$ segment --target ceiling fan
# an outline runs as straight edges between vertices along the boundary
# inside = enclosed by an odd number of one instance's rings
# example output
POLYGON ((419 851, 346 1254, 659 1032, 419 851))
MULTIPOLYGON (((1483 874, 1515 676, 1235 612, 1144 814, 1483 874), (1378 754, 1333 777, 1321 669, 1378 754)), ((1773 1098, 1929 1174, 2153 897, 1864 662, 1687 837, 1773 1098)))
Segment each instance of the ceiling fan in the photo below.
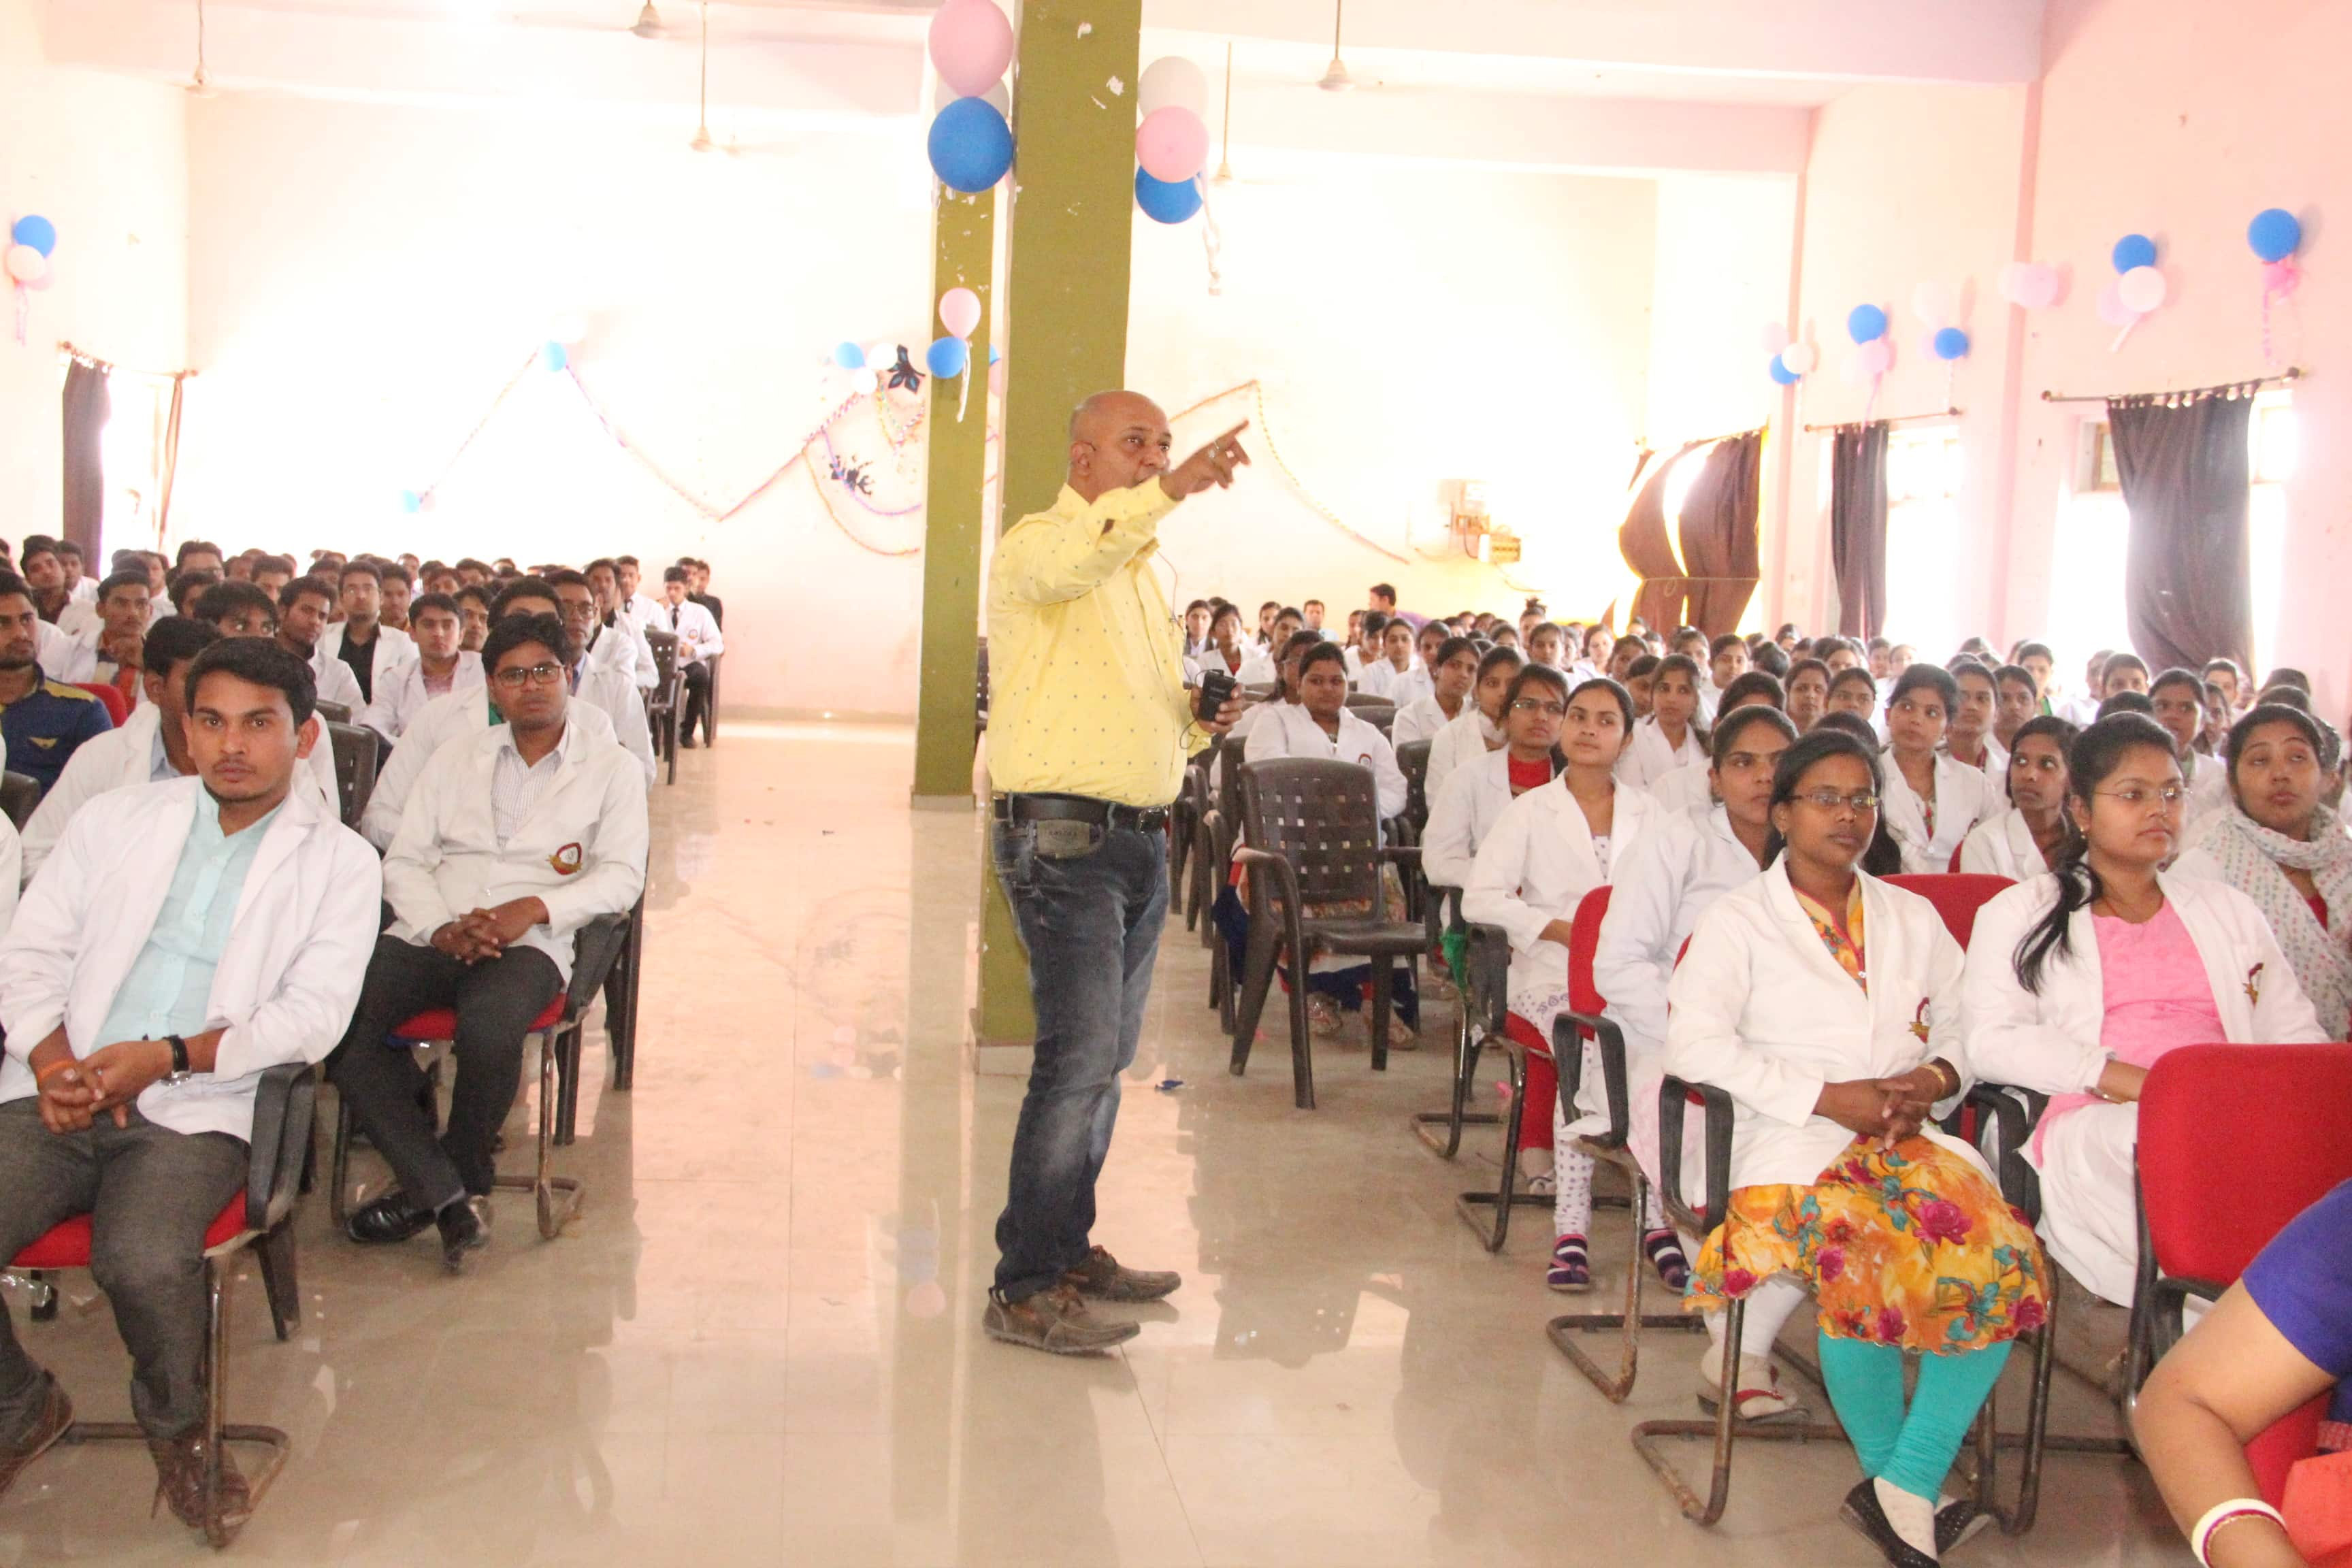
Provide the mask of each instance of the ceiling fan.
POLYGON ((1353 89, 1358 84, 1344 61, 1341 46, 1344 9, 1344 0, 1335 0, 1334 54, 1325 73, 1316 85, 1323 90, 1332 92, 1346 92, 1353 89))

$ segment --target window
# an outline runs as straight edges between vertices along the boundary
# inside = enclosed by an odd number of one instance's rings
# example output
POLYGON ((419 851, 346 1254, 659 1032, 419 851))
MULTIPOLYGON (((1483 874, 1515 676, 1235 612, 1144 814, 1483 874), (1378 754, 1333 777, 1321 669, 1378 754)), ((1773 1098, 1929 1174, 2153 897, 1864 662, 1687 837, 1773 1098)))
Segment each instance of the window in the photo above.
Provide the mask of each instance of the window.
POLYGON ((160 499, 163 425, 169 408, 170 381, 117 369, 109 378, 110 416, 100 437, 100 459, 104 479, 100 557, 85 564, 91 576, 103 577, 115 550, 155 550, 158 541, 156 510, 160 499))
POLYGON ((1943 658, 1969 633, 1962 624, 1964 590, 1969 577, 1961 547, 1958 501, 1962 484, 1963 447, 1957 425, 1940 424, 1895 430, 1889 433, 1886 464, 1889 510, 1886 538, 1887 611, 1885 635, 1916 645, 1923 658, 1943 658))

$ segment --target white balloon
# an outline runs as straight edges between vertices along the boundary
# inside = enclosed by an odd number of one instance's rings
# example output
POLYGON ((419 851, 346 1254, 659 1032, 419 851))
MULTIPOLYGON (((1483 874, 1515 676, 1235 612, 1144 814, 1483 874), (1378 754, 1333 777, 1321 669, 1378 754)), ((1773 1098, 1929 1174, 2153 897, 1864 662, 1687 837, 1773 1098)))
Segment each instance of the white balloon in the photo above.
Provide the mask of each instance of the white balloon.
POLYGON ((1800 375, 1811 373, 1818 363, 1818 349, 1810 342, 1797 342, 1790 344, 1780 352, 1780 358, 1785 368, 1800 375))
POLYGON ((2168 289, 2163 274, 2152 265, 2130 268, 2118 279, 2118 293, 2123 304, 2136 314, 2144 315, 2153 311, 2164 303, 2168 289))
POLYGON ((1158 59, 1143 70, 1138 83, 1137 96, 1139 114, 1147 117, 1160 109, 1172 107, 1184 108, 1205 121, 1208 99, 1208 83, 1201 68, 1186 58, 1171 56, 1158 59))
POLYGON ((868 368, 877 372, 887 371, 895 366, 898 353, 898 347, 893 343, 877 343, 868 348, 866 354, 866 363, 868 368))
POLYGON ((1916 287, 1912 300, 1913 313, 1919 322, 1932 331, 1948 323, 1952 312, 1952 300, 1950 290, 1939 282, 1929 280, 1921 282, 1916 287))
POLYGON ((1005 80, 1001 79, 985 93, 981 96, 1009 122, 1011 119, 1011 101, 1009 87, 1005 80))
POLYGON ((5 269, 10 278, 27 286, 37 286, 46 279, 48 269, 47 260, 39 250, 31 246, 20 244, 7 247, 5 256, 5 269))

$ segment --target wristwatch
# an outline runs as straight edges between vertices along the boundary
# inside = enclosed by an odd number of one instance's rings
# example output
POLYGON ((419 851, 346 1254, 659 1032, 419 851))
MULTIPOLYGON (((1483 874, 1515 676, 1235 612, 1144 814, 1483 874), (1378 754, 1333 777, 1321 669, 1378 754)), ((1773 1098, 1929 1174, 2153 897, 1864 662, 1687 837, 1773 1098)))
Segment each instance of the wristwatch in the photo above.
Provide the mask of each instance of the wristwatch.
POLYGON ((189 1053, 186 1042, 180 1035, 173 1034, 165 1037, 171 1050, 172 1068, 163 1081, 175 1085, 185 1082, 192 1075, 189 1053))

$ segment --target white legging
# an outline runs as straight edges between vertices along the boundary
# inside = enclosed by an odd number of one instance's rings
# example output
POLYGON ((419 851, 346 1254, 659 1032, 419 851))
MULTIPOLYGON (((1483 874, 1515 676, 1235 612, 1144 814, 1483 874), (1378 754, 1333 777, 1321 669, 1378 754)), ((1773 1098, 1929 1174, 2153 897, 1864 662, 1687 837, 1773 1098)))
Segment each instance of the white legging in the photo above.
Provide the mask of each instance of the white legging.
MULTIPOLYGON (((1788 1320, 1809 1300, 1810 1291, 1797 1277, 1783 1273, 1759 1283, 1746 1299, 1746 1310, 1742 1323, 1740 1352, 1741 1357, 1770 1357, 1776 1339, 1788 1320)), ((1711 1342, 1719 1355, 1723 1342, 1725 1312, 1711 1310, 1701 1314, 1711 1342)), ((1694 1246, 1688 1248, 1695 1258, 1698 1249, 1694 1246)))
MULTIPOLYGON (((1590 1237, 1592 1207, 1592 1185, 1595 1160, 1578 1147, 1555 1099, 1553 1110, 1554 1134, 1553 1164, 1555 1182, 1555 1237, 1590 1237)), ((1643 1224, 1646 1232, 1668 1228, 1660 1196, 1654 1185, 1645 1182, 1642 1184, 1645 1198, 1643 1224)))

